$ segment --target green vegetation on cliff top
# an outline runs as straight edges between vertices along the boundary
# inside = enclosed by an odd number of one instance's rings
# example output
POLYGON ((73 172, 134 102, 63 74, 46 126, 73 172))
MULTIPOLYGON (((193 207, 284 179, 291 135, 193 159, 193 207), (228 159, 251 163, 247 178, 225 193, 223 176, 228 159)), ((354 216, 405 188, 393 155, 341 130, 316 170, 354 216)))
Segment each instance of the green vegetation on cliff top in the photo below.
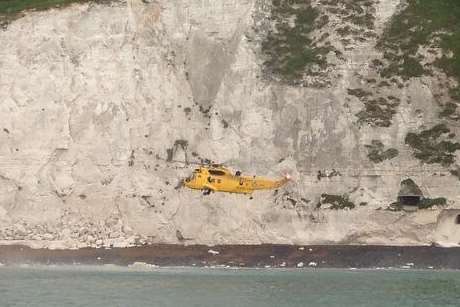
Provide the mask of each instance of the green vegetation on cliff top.
POLYGON ((419 133, 408 133, 404 142, 413 148, 415 157, 425 163, 429 164, 438 163, 444 166, 451 166, 455 161, 455 154, 457 150, 460 150, 460 143, 450 141, 449 138, 455 137, 455 134, 450 133, 450 129, 444 124, 439 124, 430 129, 422 131, 419 133))
POLYGON ((27 10, 46 10, 52 8, 61 7, 69 5, 73 3, 83 3, 87 2, 104 3, 112 2, 112 0, 0 0, 0 22, 14 19, 20 16, 20 13, 27 10))
POLYGON ((329 205, 328 209, 335 210, 349 209, 353 209, 357 206, 352 202, 350 201, 348 195, 339 195, 329 194, 323 193, 325 194, 322 194, 319 202, 317 203, 316 208, 318 209, 325 205, 329 205))
MULTIPOLYGON (((389 64, 381 72, 382 76, 391 78, 394 75, 399 75, 405 79, 413 77, 419 77, 429 72, 427 67, 422 66, 421 62, 422 58, 418 52, 420 46, 427 46, 431 44, 442 49, 443 55, 433 63, 438 67, 443 70, 447 75, 460 81, 460 1, 456 0, 408 0, 408 6, 395 16, 394 16, 390 25, 379 42, 379 47, 383 49, 385 58, 389 60, 389 64)), ((460 87, 451 89, 451 97, 460 101, 460 87)))
POLYGON ((312 31, 321 25, 317 23, 324 23, 328 20, 321 20, 318 9, 312 7, 307 0, 292 0, 288 1, 278 0, 273 0, 271 10, 271 19, 275 28, 270 30, 262 43, 262 52, 266 58, 264 65, 267 72, 288 83, 296 83, 301 80, 306 69, 314 64, 325 65, 326 63, 324 56, 330 49, 316 46, 310 37, 312 31))
MULTIPOLYGON (((420 209, 429 209, 435 207, 443 207, 447 206, 447 199, 443 197, 437 198, 428 198, 422 197, 422 198, 418 204, 417 203, 417 208, 420 209)), ((392 211, 399 211, 403 210, 404 205, 399 202, 397 202, 390 204, 390 205, 387 209, 387 210, 392 211)))
POLYGON ((364 102, 365 108, 356 114, 358 118, 358 123, 363 124, 367 124, 374 127, 390 127, 392 123, 392 118, 397 112, 397 107, 399 106, 399 102, 389 101, 386 98, 382 97, 375 99, 368 99, 365 97, 360 99, 364 102))
POLYGON ((28 10, 45 10, 50 8, 68 5, 72 3, 80 2, 82 3, 92 1, 90 0, 0 0, 0 14, 16 14, 23 11, 28 10))
POLYGON ((0 0, 0 14, 15 14, 25 10, 32 10, 30 9, 38 10, 42 10, 58 6, 65 5, 75 2, 86 2, 81 0, 0 0))
POLYGON ((385 151, 384 145, 381 141, 377 140, 372 140, 371 144, 365 145, 365 146, 368 150, 368 155, 367 155, 369 159, 370 160, 375 163, 380 163, 386 160, 390 160, 398 156, 399 152, 397 149, 393 148, 387 149, 385 151))

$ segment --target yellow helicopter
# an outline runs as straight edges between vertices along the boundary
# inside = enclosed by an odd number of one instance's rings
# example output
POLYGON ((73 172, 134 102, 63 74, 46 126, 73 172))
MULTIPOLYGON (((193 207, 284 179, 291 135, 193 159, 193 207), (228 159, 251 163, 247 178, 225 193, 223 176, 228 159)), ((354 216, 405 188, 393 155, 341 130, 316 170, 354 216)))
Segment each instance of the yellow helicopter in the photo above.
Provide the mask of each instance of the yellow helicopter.
POLYGON ((256 190, 265 190, 278 188, 288 183, 291 179, 289 175, 284 176, 284 178, 277 180, 267 179, 262 177, 250 176, 242 176, 240 171, 236 171, 234 175, 228 168, 214 163, 209 165, 203 165, 195 169, 192 175, 184 180, 182 184, 191 189, 202 190, 204 195, 208 195, 212 192, 223 192, 245 194, 251 194, 256 190))

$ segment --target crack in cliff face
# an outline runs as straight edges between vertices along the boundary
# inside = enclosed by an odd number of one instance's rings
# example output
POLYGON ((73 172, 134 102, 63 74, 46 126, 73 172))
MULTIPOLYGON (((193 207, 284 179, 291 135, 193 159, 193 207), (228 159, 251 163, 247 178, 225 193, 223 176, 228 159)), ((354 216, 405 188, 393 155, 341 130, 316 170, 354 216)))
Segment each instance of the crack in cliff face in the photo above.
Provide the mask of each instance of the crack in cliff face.
MULTIPOLYGON (((18 201, 18 196, 21 192, 23 188, 20 183, 15 180, 1 174, 0 175, 0 180, 1 184, 0 191, 0 209, 2 208, 8 213, 15 208, 18 201)), ((2 220, 6 217, 0 216, 0 220, 2 220)))
POLYGON ((56 148, 49 156, 47 160, 40 168, 37 174, 40 179, 38 184, 43 187, 46 187, 47 190, 55 195, 62 203, 66 203, 66 199, 70 197, 74 191, 74 187, 75 183, 71 176, 71 172, 72 166, 66 167, 65 159, 61 159, 68 149, 64 148, 56 148), (60 166, 59 162, 63 162, 60 166))
POLYGON ((197 29, 191 36, 190 42, 191 46, 188 47, 189 53, 186 59, 186 68, 187 78, 191 87, 194 101, 200 108, 209 110, 212 106, 219 90, 223 79, 227 71, 233 63, 242 33, 239 28, 229 41, 218 41, 205 35, 197 29))

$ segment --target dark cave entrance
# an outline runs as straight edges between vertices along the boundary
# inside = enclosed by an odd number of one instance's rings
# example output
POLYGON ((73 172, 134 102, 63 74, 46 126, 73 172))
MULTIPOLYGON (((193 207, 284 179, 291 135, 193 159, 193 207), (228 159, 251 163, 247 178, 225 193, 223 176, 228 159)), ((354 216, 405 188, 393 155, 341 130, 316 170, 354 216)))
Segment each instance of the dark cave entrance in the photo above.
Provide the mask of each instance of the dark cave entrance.
POLYGON ((398 203, 403 206, 410 206, 419 207, 423 200, 423 194, 420 188, 412 179, 408 178, 408 179, 402 181, 400 185, 401 185, 400 190, 398 194, 398 203))
POLYGON ((412 195, 410 196, 400 196, 398 197, 398 201, 401 205, 408 206, 417 206, 420 204, 422 196, 412 195))
POLYGON ((457 215, 456 218, 455 223, 458 225, 460 225, 460 215, 457 215))

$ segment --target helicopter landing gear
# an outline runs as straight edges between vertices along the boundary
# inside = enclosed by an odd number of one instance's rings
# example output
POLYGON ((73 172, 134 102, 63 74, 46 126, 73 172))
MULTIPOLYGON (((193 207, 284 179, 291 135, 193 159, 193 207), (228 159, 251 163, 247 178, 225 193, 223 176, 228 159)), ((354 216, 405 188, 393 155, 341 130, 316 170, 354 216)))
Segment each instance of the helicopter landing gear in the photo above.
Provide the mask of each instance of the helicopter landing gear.
POLYGON ((203 191, 203 195, 210 195, 211 194, 211 190, 210 189, 206 189, 203 191))

